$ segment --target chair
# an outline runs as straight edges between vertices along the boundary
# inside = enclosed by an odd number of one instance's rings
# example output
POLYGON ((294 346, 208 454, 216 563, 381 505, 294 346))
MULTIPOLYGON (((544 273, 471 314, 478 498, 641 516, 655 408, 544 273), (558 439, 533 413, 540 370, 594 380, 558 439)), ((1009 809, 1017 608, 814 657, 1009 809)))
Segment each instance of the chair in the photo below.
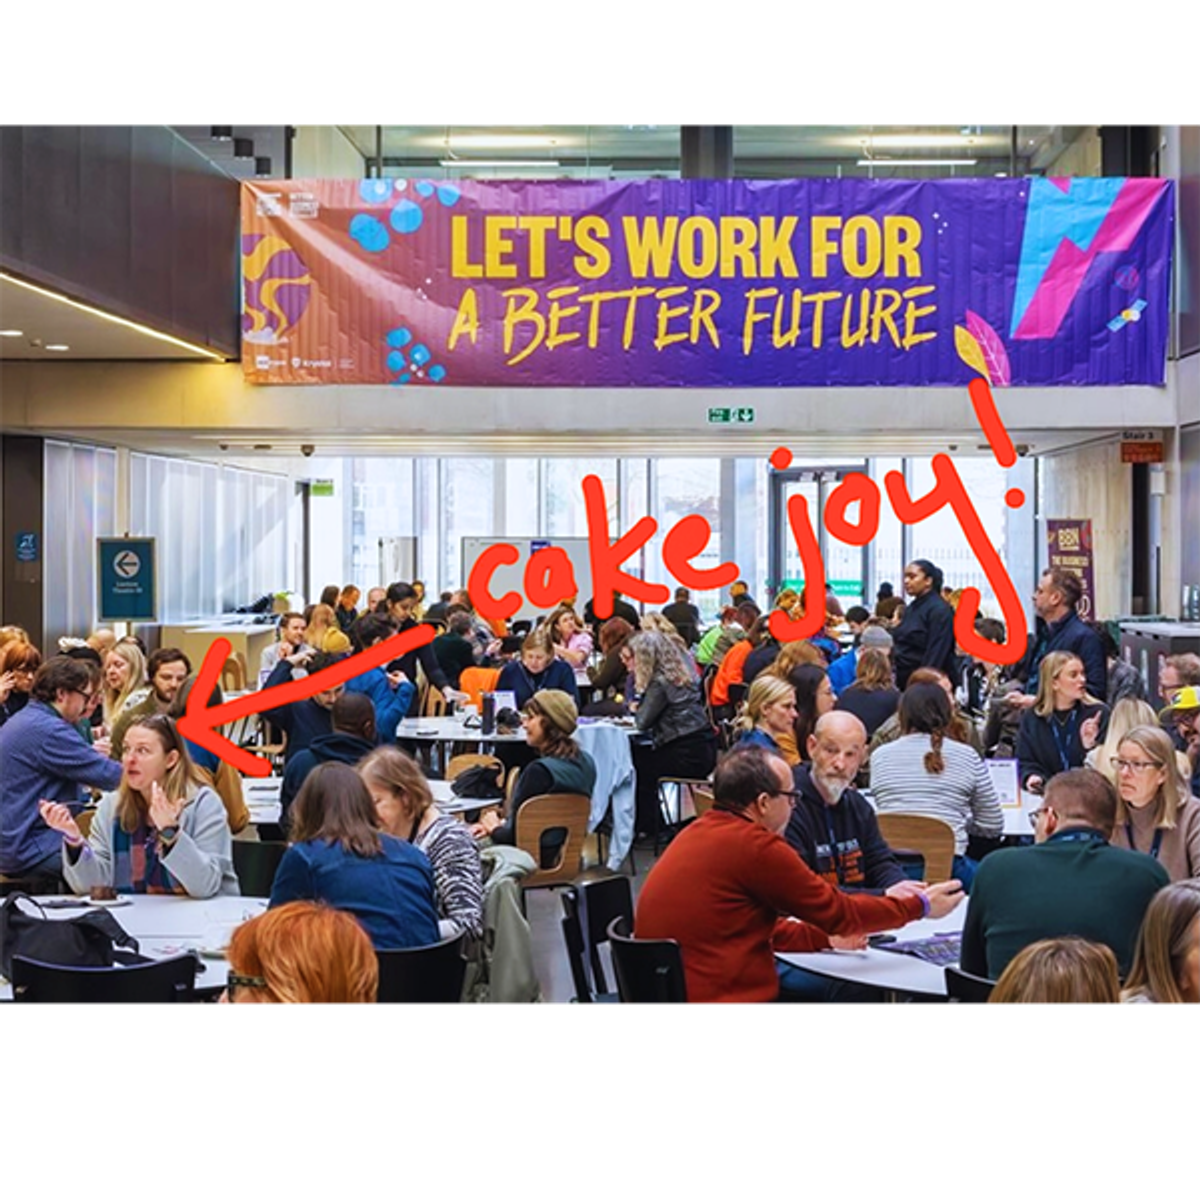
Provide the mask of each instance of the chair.
POLYGON ((223 691, 244 692, 247 687, 247 669, 244 657, 239 651, 233 651, 222 666, 220 677, 220 684, 223 691))
POLYGON ((287 843, 280 841, 263 841, 233 840, 232 845, 232 861, 242 895, 248 897, 269 897, 276 872, 282 858, 287 849, 287 843))
POLYGON ((511 809, 512 797, 515 791, 517 782, 521 768, 515 765, 510 769, 505 787, 505 799, 506 805, 511 809))
POLYGON ((692 787, 691 798, 695 814, 697 818, 709 811, 714 805, 714 799, 711 782, 706 782, 703 786, 692 787))
POLYGON ((461 1000, 466 968, 463 946, 466 932, 461 931, 450 939, 425 947, 376 951, 379 964, 378 1003, 456 1003, 461 1000))
POLYGON ((47 964, 17 956, 12 959, 13 1000, 34 1003, 176 1003, 193 1001, 197 961, 190 953, 157 962, 119 967, 85 968, 47 964))
POLYGON ((541 863, 541 836, 549 830, 564 829, 567 835, 553 866, 537 870, 522 880, 522 887, 524 891, 570 884, 579 873, 591 804, 590 798, 580 794, 551 794, 527 799, 517 810, 515 825, 515 844, 541 863))
POLYGON ((503 765, 499 758, 492 754, 470 753, 464 753, 452 756, 446 766, 445 777, 447 781, 452 781, 467 770, 476 766, 484 766, 498 768, 498 777, 503 784, 503 765))
POLYGON ((963 1003, 987 1003, 995 985, 994 981, 973 975, 956 966, 946 966, 945 971, 946 990, 950 1000, 963 1003))
POLYGON ((445 697, 441 690, 431 684, 426 688, 421 701, 420 716, 424 718, 433 718, 445 716, 447 706, 445 697))
POLYGON ((616 917, 609 926, 608 935, 612 947, 614 967, 621 1001, 625 1003, 683 1003, 687 1001, 686 987, 680 946, 672 939, 640 940, 629 935, 627 917, 616 917))
POLYGON ((942 882, 951 879, 954 850, 954 832, 947 823, 937 818, 905 813, 884 812, 877 815, 881 833, 888 845, 899 850, 919 853, 925 861, 924 879, 928 882, 942 882))
POLYGON ((582 915, 585 942, 594 990, 597 994, 608 994, 609 990, 598 948, 609 940, 608 931, 615 918, 622 917, 632 924, 633 916, 633 899, 630 878, 622 874, 615 874, 599 868, 596 873, 585 872, 575 880, 573 886, 582 915))
POLYGON ((578 909, 578 896, 568 888, 560 894, 564 913, 561 923, 570 969, 575 990, 574 1001, 580 1003, 590 1003, 598 1001, 613 1001, 619 998, 613 993, 596 994, 592 989, 585 963, 585 947, 583 929, 578 909))
POLYGON ((459 683, 459 690, 467 694, 468 698, 466 703, 473 704, 478 708, 482 708, 482 696, 484 692, 495 690, 500 672, 499 668, 467 667, 461 673, 459 683))
POLYGON ((658 781, 658 796, 659 800, 658 825, 655 831, 655 856, 659 853, 661 840, 668 841, 684 822, 683 810, 685 794, 696 812, 695 793, 697 789, 705 789, 711 792, 710 780, 662 776, 658 781), (674 796, 673 807, 671 798, 672 792, 674 796))

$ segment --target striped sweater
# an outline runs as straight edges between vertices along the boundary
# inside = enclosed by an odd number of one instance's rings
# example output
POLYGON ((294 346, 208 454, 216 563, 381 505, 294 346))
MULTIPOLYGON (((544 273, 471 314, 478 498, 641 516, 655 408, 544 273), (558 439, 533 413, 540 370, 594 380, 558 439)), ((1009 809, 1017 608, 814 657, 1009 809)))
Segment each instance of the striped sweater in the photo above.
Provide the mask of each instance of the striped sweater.
POLYGON ((987 837, 999 837, 1003 831, 1003 814, 993 785, 982 758, 972 748, 947 739, 942 742, 942 755, 945 765, 942 774, 932 774, 926 771, 923 760, 931 745, 929 734, 913 733, 875 749, 870 756, 870 790, 880 813, 893 812, 935 817, 944 821, 954 830, 956 855, 965 854, 968 832, 987 837))
POLYGON ((455 936, 461 929, 474 936, 482 936, 483 896, 480 851, 477 843, 466 824, 444 815, 434 820, 415 840, 416 847, 426 854, 433 868, 439 921, 439 933, 442 938, 455 936))

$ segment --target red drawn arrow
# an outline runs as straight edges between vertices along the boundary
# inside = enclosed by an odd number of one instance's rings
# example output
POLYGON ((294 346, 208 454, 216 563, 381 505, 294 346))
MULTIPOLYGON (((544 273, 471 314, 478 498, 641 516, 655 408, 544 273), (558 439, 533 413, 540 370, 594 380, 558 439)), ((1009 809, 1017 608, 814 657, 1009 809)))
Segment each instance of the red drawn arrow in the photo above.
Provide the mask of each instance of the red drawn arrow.
POLYGON ((243 717, 311 697, 404 655, 432 641, 437 631, 430 625, 418 625, 412 629, 395 635, 316 673, 212 707, 207 704, 231 649, 229 639, 218 638, 210 645, 189 697, 186 713, 178 719, 177 727, 183 737, 207 749, 243 773, 258 777, 270 775, 271 767, 268 761, 237 746, 216 731, 216 727, 228 724, 243 717))

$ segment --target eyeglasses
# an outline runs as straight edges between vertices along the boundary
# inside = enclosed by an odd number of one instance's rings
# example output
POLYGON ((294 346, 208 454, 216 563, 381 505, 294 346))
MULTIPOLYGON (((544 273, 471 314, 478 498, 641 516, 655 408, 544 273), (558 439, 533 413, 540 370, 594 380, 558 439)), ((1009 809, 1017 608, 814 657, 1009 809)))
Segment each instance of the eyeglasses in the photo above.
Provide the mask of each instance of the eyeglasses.
POLYGON ((236 991, 239 987, 259 989, 266 989, 268 985, 265 979, 261 977, 242 975, 230 972, 227 978, 227 992, 231 1001, 234 999, 236 991))
POLYGON ((796 790, 786 790, 784 791, 778 791, 774 793, 775 796, 787 798, 790 806, 794 808, 801 793, 796 790))
POLYGON ((1038 818, 1044 813, 1054 811, 1047 806, 1043 806, 1029 813, 1028 818, 1031 826, 1036 829, 1038 824, 1038 818))
POLYGON ((1160 768, 1162 764, 1152 761, 1127 760, 1114 756, 1110 760, 1110 764, 1115 771, 1119 772, 1125 770, 1140 772, 1160 768))
POLYGON ((99 693, 88 691, 81 689, 73 689, 74 693, 80 696, 89 704, 95 701, 98 697, 99 693))

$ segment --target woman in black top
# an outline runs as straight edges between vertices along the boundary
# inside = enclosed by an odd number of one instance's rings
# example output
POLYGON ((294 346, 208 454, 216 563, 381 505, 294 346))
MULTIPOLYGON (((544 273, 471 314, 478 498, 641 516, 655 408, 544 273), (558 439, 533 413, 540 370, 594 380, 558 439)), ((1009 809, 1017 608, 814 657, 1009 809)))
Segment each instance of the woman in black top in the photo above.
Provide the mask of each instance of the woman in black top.
POLYGON ((893 686, 890 660, 886 651, 874 648, 865 648, 858 651, 855 682, 838 697, 835 707, 839 710, 850 712, 859 718, 865 727, 868 741, 884 722, 896 712, 900 701, 900 691, 893 686))
MULTIPOLYGON (((419 663, 429 683, 440 690, 447 700, 466 701, 466 694, 452 687, 434 652, 431 641, 416 650, 411 650, 387 665, 387 672, 403 671, 407 678, 414 681, 418 678, 416 668, 419 663)), ((388 586, 385 598, 377 607, 377 612, 390 617, 396 622, 399 632, 406 632, 419 625, 412 615, 419 601, 416 591, 406 582, 394 582, 388 586)), ((407 715, 414 716, 419 713, 421 693, 419 687, 414 693, 407 715)))
POLYGON ((1084 766, 1086 753, 1105 738, 1109 710, 1102 702, 1087 693, 1085 667, 1077 656, 1064 652, 1051 652, 1043 659, 1039 673, 1039 685, 1034 707, 1025 711, 1021 719, 1016 748, 1022 786, 1035 794, 1041 794, 1048 779, 1057 773, 1084 766))
POLYGON ((897 687, 903 691, 913 670, 923 666, 933 667, 954 678, 955 643, 953 626, 955 610, 942 598, 943 576, 942 571, 927 560, 914 560, 904 569, 904 588, 910 599, 904 610, 903 618, 893 634, 894 644, 893 652, 897 687))

